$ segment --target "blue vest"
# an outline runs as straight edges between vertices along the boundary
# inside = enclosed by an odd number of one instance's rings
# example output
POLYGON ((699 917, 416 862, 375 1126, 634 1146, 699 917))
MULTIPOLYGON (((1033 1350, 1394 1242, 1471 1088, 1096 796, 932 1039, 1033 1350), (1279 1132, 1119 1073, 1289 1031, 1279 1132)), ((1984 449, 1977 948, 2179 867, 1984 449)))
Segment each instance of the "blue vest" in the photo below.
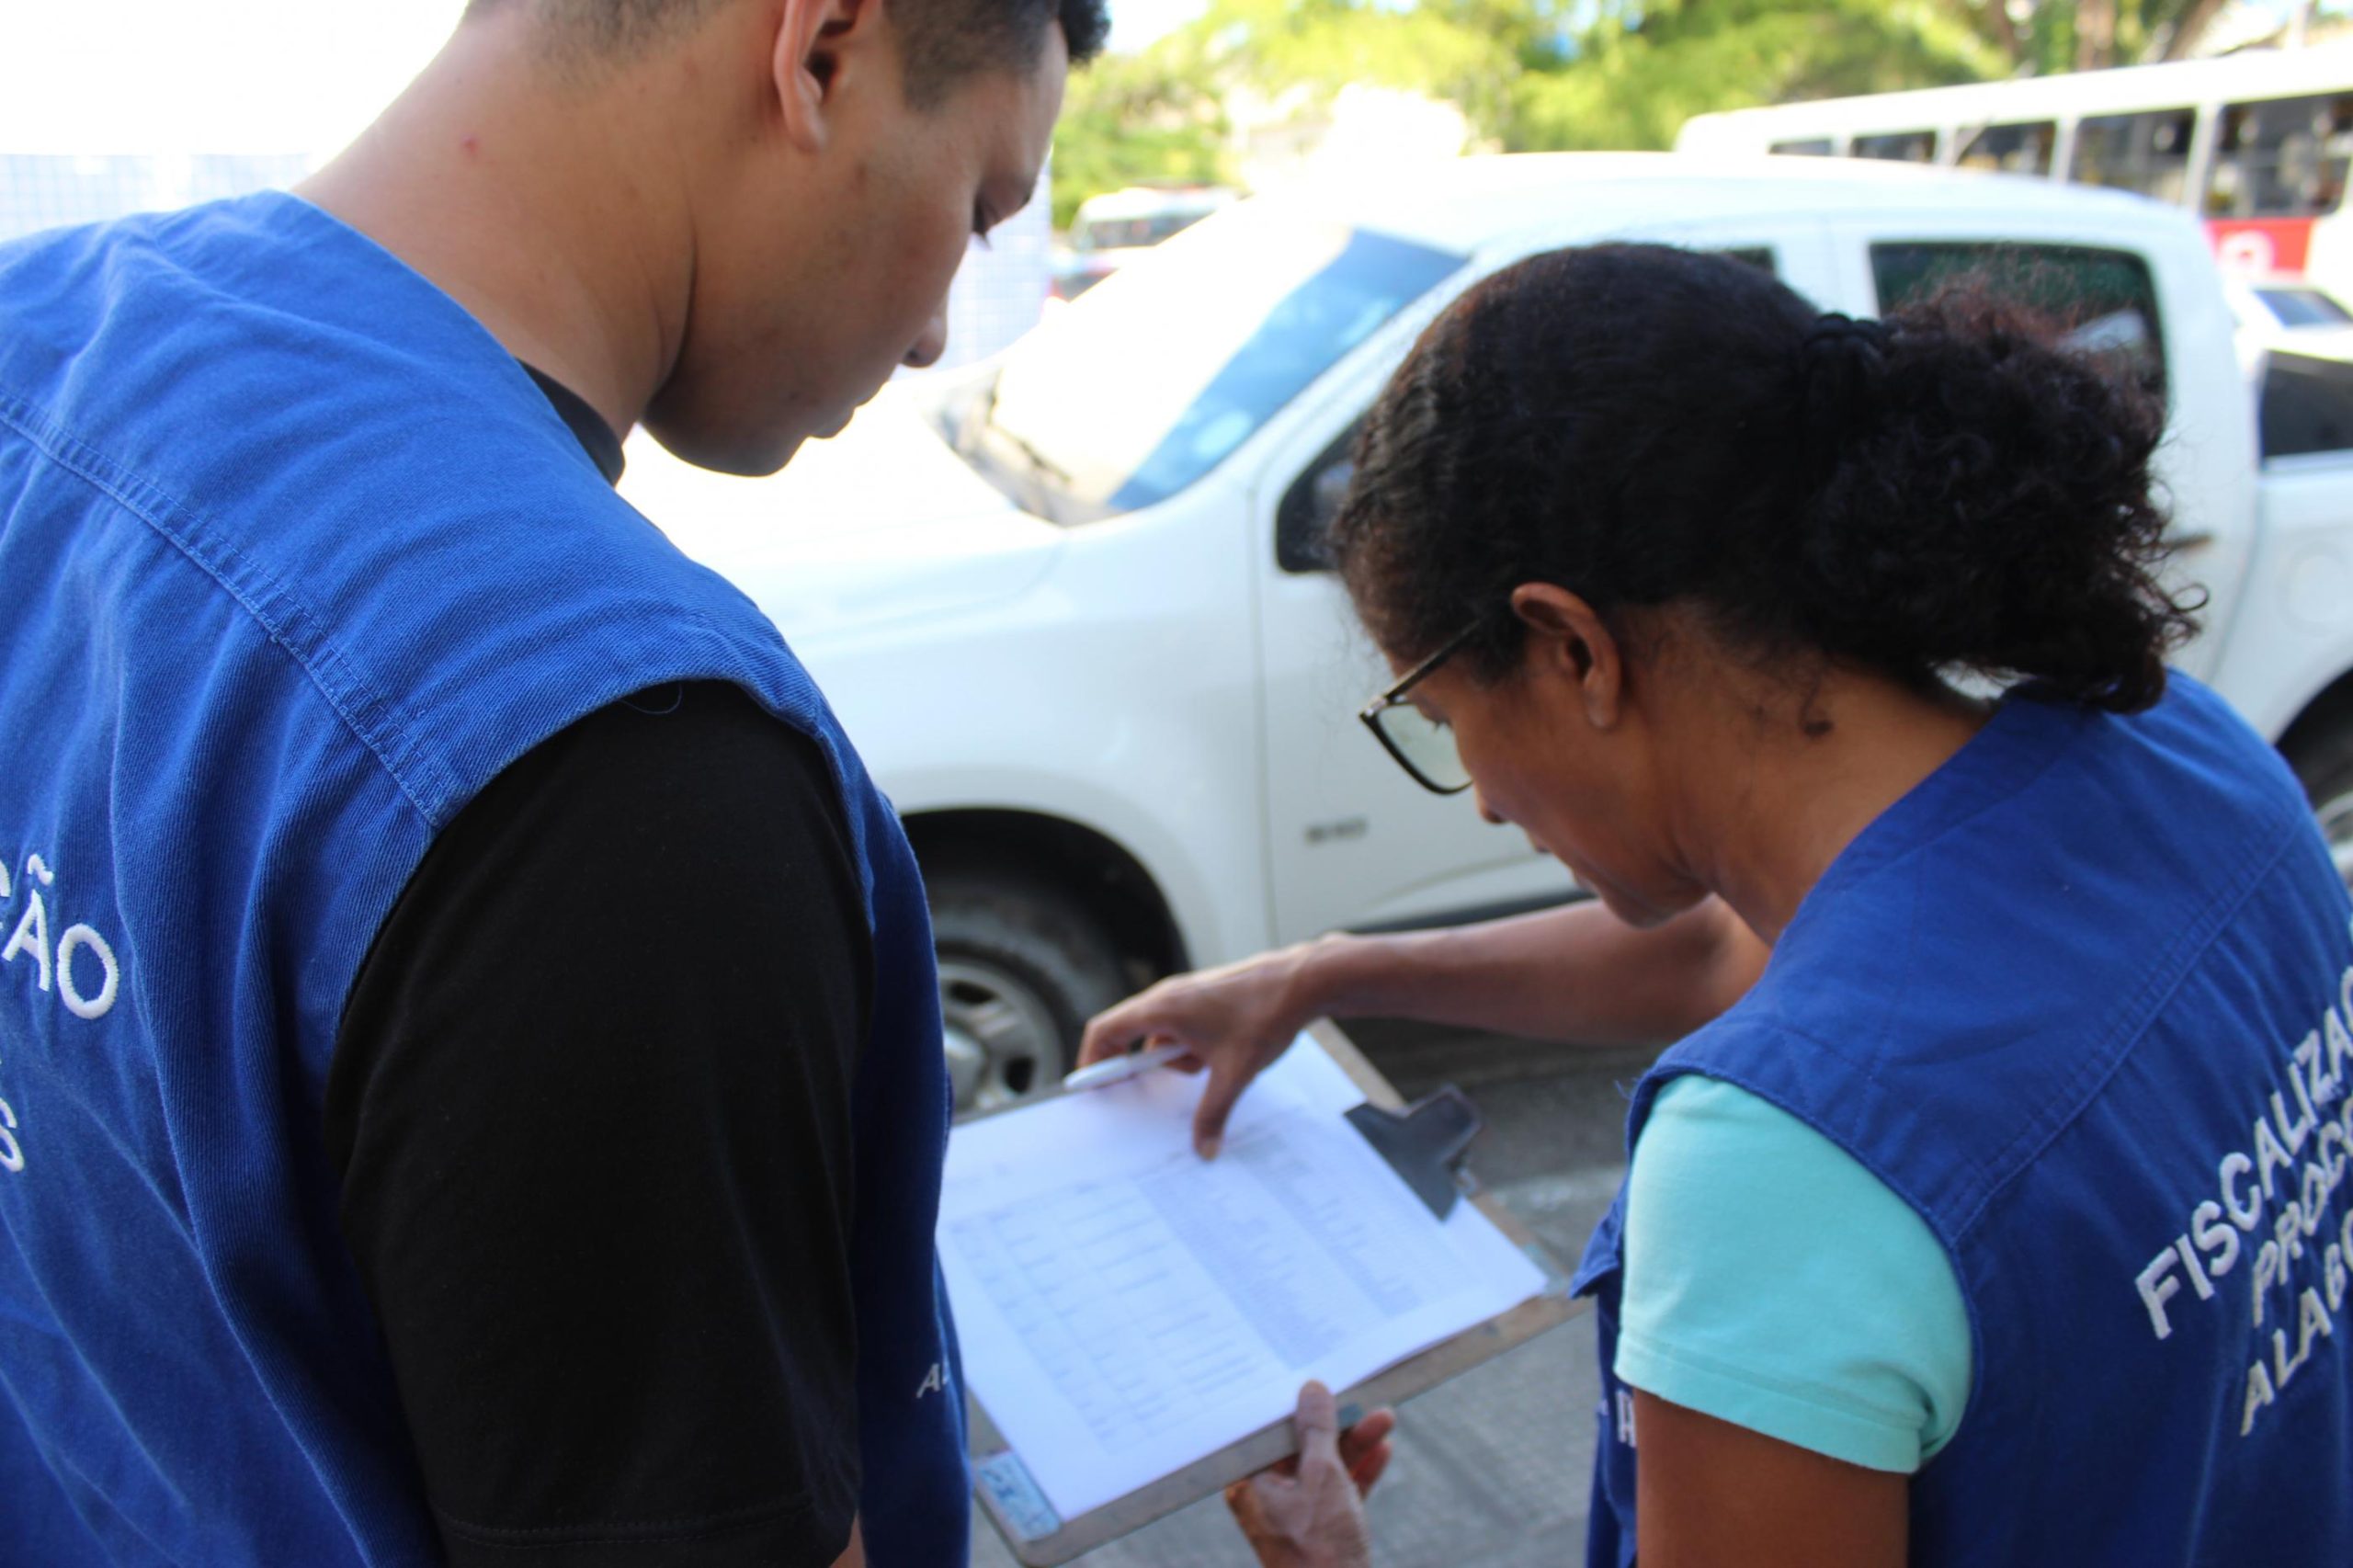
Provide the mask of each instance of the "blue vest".
MULTIPOLYGON (((2180 676, 2154 710, 2122 718, 2014 695, 1964 750, 1866 829, 1808 896, 1749 996, 1664 1056, 1634 1091, 1630 1149, 1662 1081, 1687 1072, 1729 1080, 1782 1107, 1839 1143, 1917 1210, 1949 1251, 1971 1313, 1975 1383, 1958 1434, 1911 1482, 1911 1561, 1917 1564, 2346 1566, 2353 1557, 2353 1318, 2347 1301, 2353 1215, 2346 1192, 2353 1140, 2353 914, 2298 787, 2276 756, 2207 689, 2180 676)), ((1620 1280, 1623 1193, 1590 1243, 1575 1283, 1598 1297, 1604 1395, 1588 1558, 1605 1568, 1633 1562, 1637 1442, 1631 1399, 1610 1374, 1620 1280)))
POLYGON ((678 552, 608 489, 526 373, 466 312, 369 241, 293 198, 277 194, 20 243, 0 262, 0 1556, 23 1563, 408 1564, 439 1560, 377 1327, 335 1223, 336 1185, 322 1149, 322 1091, 346 995, 374 933, 438 832, 507 765, 581 716, 655 683, 723 678, 821 744, 835 773, 866 886, 879 983, 854 1096, 863 1522, 872 1562, 922 1568, 963 1561, 968 1512, 961 1374, 931 1240, 949 1108, 926 904, 907 840, 809 678, 755 606, 678 552))

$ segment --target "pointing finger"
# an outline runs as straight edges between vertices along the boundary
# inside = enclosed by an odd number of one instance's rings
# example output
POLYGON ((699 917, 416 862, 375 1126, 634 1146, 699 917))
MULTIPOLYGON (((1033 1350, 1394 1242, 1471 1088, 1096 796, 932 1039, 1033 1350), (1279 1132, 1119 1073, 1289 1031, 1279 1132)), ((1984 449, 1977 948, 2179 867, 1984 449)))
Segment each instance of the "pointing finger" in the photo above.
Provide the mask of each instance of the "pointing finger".
POLYGON ((1248 1074, 1236 1067, 1228 1057, 1214 1061, 1194 1117, 1193 1142, 1201 1159, 1215 1159, 1222 1149, 1227 1121, 1248 1080, 1248 1074))

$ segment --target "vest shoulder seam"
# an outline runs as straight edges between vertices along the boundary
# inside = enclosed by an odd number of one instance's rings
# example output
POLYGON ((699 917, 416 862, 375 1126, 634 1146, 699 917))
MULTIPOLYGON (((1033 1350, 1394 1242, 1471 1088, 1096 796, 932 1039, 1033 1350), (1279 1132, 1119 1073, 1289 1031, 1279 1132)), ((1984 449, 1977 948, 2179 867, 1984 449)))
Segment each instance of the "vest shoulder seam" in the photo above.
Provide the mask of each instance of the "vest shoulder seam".
POLYGON ((309 606, 265 568, 230 543, 197 537, 202 518, 163 487, 120 464, 60 423, 44 417, 29 401, 0 388, 0 420, 45 457, 131 514, 216 584, 303 671, 347 731, 369 750, 425 823, 438 827, 445 804, 458 794, 455 779, 438 760, 409 744, 414 724, 396 738, 369 713, 392 714, 396 708, 349 665, 309 606))

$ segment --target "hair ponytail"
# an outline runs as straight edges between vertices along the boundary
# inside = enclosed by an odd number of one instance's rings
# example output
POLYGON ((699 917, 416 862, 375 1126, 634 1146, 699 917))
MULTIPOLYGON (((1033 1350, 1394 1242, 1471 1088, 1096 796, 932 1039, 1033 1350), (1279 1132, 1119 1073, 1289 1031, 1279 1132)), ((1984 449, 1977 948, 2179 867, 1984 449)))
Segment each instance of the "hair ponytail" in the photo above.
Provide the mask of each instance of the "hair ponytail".
POLYGON ((1983 294, 1961 291, 1895 314, 1877 335, 1814 332, 1804 340, 1803 399, 1818 466, 1793 528, 1800 549, 1779 558, 1778 587, 1805 609, 1805 629, 1826 652, 1870 665, 1923 676, 1953 666, 2001 678, 2028 677, 2079 702, 2127 711, 2152 705, 2164 693, 2164 657, 2194 629, 2189 614, 2160 585, 2165 517, 2151 497, 2149 466, 2163 432, 2162 404, 2086 358, 2051 347, 2056 330, 1983 294))
POLYGON ((2076 701, 2131 711, 2163 695, 2165 656, 2195 625, 2159 583, 2165 518, 2150 495, 2149 464, 2164 428, 2160 403, 2054 344, 2052 329, 1981 293, 1954 292, 1878 323, 1821 314, 1758 269, 1728 257, 1650 246, 1608 245, 1536 256, 1474 286, 1427 330, 1369 416, 1351 491, 1330 528, 1331 552, 1378 638, 1409 658, 1487 614, 1469 658, 1490 676, 1517 662, 1519 625, 1488 613, 1515 583, 1547 580, 1574 590, 1602 610, 1687 601, 1705 607, 1725 635, 1765 653, 1818 653, 1914 682, 1957 670, 2039 682, 2076 701))

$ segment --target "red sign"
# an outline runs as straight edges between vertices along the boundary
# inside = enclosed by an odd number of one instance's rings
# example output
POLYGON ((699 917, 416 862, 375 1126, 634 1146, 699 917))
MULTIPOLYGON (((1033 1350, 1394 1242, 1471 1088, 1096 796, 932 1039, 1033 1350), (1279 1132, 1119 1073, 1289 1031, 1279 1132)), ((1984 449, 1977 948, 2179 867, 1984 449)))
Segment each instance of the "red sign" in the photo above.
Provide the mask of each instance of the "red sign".
POLYGON ((2310 218, 2279 219, 2209 219, 2206 225, 2220 267, 2227 272, 2302 274, 2307 266, 2313 220, 2310 218))

